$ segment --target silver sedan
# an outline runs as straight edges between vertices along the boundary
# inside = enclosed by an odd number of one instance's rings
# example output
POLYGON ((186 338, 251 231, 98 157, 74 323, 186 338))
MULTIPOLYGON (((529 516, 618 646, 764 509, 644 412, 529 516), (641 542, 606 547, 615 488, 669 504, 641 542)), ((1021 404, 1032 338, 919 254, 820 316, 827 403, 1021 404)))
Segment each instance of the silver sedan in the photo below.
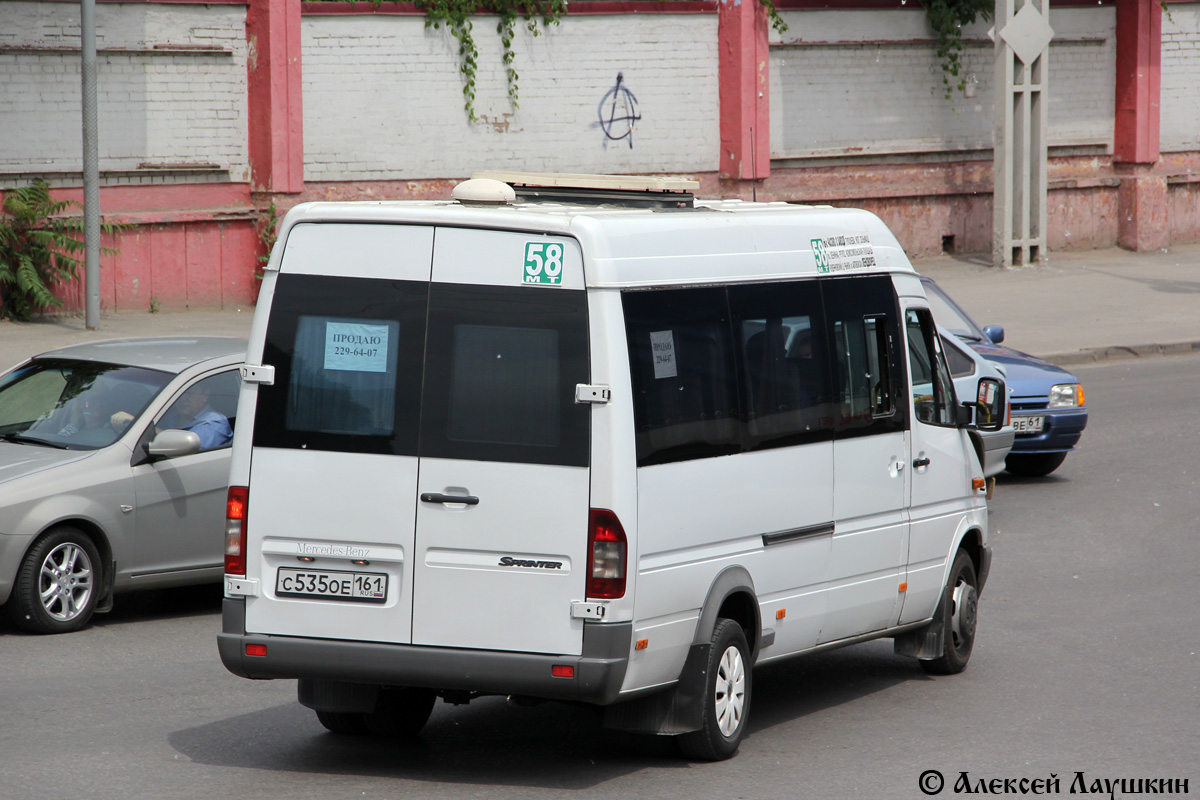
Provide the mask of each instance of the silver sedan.
POLYGON ((223 571, 223 537, 230 440, 235 423, 240 366, 245 360, 246 341, 219 337, 172 337, 110 340, 60 348, 35 357, 0 375, 0 599, 16 626, 39 633, 67 632, 84 627, 95 613, 111 609, 113 594, 135 589, 219 582, 223 571))

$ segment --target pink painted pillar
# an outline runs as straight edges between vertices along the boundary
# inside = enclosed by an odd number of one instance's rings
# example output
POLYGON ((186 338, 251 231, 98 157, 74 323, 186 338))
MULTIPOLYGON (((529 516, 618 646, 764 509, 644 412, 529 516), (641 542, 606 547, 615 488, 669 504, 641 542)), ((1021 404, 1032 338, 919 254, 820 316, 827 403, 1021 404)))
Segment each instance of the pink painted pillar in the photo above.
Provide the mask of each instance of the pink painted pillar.
POLYGON ((768 178, 770 173, 768 20, 766 11, 758 0, 719 0, 719 67, 720 136, 721 148, 719 174, 722 179, 751 180, 768 178))
POLYGON ((301 0, 250 0, 247 14, 248 64, 249 152, 252 192, 297 193, 303 191, 303 144, 300 23, 301 19, 301 0))
POLYGON ((1160 0, 1117 0, 1116 106, 1114 140, 1114 164, 1120 180, 1118 192, 1118 244, 1123 248, 1139 252, 1163 248, 1169 244, 1169 233, 1166 177, 1154 170, 1160 159, 1161 36, 1162 14, 1160 0))

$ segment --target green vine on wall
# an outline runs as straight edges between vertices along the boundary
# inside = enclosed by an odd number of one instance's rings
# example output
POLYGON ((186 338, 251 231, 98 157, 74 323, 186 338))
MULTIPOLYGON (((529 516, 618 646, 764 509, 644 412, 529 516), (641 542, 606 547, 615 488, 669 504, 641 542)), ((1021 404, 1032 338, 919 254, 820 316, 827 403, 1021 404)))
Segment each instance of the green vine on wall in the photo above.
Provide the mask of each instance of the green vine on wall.
MULTIPOLYGON (((459 44, 460 71, 463 81, 464 108, 471 122, 478 121, 474 105, 478 64, 478 49, 473 36, 473 25, 470 16, 480 14, 494 14, 500 17, 496 30, 501 39, 502 59, 505 68, 509 102, 515 110, 519 105, 519 76, 514 66, 515 54, 513 47, 517 17, 523 18, 527 30, 535 37, 540 35, 542 28, 559 25, 567 9, 567 0, 415 0, 415 7, 425 13, 425 26, 439 29, 444 25, 459 44)), ((781 34, 789 28, 780 15, 773 0, 758 0, 766 10, 774 30, 781 34)), ((383 0, 371 0, 373 6, 378 7, 383 0)))
POLYGON ((945 96, 948 100, 955 89, 961 92, 965 90, 968 77, 964 69, 962 57, 964 49, 962 38, 962 26, 974 23, 978 18, 989 22, 993 16, 995 0, 922 0, 930 24, 936 36, 936 51, 942 67, 945 96))
POLYGON ((477 118, 474 107, 478 52, 473 35, 473 26, 470 17, 475 14, 494 14, 500 17, 496 30, 501 39, 502 49, 502 61, 505 67, 509 101, 514 109, 518 107, 518 74, 514 66, 515 52, 513 48, 517 17, 523 17, 526 29, 534 36, 539 36, 543 27, 558 25, 567 7, 566 0, 416 0, 415 7, 425 13, 425 26, 440 29, 443 24, 459 43, 460 70, 463 80, 464 107, 470 121, 475 122, 477 118))

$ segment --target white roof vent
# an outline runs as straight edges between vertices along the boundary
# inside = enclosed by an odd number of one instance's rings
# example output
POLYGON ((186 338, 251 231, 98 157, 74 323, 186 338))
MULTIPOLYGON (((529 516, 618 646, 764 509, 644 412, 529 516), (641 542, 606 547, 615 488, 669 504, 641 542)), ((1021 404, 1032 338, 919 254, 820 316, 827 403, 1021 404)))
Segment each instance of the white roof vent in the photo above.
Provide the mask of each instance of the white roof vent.
POLYGON ((516 200, 516 194, 513 188, 505 182, 489 178, 472 178, 456 185, 452 191, 452 199, 465 204, 479 204, 496 205, 511 204, 516 200))

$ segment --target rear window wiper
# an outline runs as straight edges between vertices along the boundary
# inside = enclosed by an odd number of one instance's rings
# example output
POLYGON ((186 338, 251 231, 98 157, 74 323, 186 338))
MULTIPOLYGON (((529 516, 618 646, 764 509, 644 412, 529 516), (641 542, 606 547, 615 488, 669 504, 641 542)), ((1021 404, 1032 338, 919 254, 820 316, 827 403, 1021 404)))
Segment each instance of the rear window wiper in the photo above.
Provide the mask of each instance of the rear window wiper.
POLYGON ((69 449, 67 445, 46 440, 34 437, 30 437, 15 433, 0 434, 0 440, 7 441, 13 443, 38 445, 52 448, 65 450, 69 449))

